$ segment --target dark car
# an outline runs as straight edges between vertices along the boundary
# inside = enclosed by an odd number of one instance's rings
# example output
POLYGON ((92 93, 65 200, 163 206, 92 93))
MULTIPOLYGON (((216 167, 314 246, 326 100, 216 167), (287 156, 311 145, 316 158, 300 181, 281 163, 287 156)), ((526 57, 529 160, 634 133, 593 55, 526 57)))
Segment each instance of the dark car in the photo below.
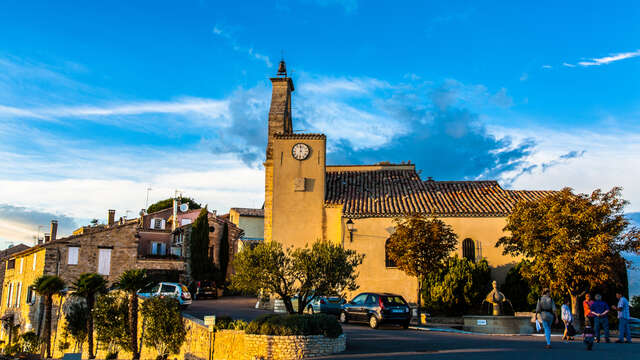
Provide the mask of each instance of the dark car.
POLYGON ((335 315, 339 315, 343 305, 345 301, 341 297, 335 296, 318 296, 313 299, 307 306, 305 312, 309 314, 320 313, 335 315))
POLYGON ((384 293, 361 293, 349 302, 343 305, 339 317, 340 323, 355 322, 361 322, 368 323, 370 327, 375 329, 382 323, 398 324, 408 329, 411 318, 410 308, 402 296, 394 294, 384 293))
POLYGON ((215 299, 217 298, 217 290, 215 282, 207 280, 203 280, 201 281, 195 281, 192 283, 191 292, 193 295, 194 300, 198 300, 210 298, 215 299))

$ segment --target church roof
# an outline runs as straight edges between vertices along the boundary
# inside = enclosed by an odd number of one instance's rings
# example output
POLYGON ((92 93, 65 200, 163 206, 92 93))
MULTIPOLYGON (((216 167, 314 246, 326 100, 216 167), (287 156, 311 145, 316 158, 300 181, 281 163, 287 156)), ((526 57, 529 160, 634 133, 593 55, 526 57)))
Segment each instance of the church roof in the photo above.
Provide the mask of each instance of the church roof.
POLYGON ((326 173, 326 186, 325 205, 342 205, 344 217, 392 217, 418 213, 440 216, 507 216, 519 200, 535 200, 553 193, 552 191, 539 191, 505 190, 495 181, 422 181, 415 170, 406 170, 383 169, 370 171, 331 171, 326 173))

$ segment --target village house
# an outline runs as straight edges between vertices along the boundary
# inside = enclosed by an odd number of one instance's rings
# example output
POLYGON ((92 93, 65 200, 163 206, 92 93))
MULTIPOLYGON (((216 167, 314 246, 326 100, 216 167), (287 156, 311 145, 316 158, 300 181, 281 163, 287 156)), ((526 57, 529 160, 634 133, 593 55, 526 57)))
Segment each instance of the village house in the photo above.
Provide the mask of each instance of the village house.
POLYGON ((242 241, 238 245, 238 251, 247 246, 251 247, 263 241, 264 241, 264 208, 257 209, 255 208, 231 208, 228 214, 222 216, 228 216, 229 220, 242 230, 244 233, 240 240, 242 241))
MULTIPOLYGON (((29 248, 29 246, 23 244, 19 244, 15 246, 9 246, 7 249, 0 251, 0 284, 4 283, 4 276, 6 269, 8 266, 6 262, 13 254, 20 252, 29 248)), ((0 299, 2 296, 3 287, 0 287, 0 299)), ((16 264, 12 262, 11 267, 13 268, 16 264)))
POLYGON ((359 291, 371 291, 399 293, 412 303, 417 300, 417 280, 398 270, 386 254, 386 243, 394 229, 393 219, 418 214, 437 217, 452 227, 460 239, 457 254, 473 261, 486 258, 492 270, 492 277, 500 282, 504 281, 507 272, 519 259, 503 255, 501 250, 494 245, 503 235, 507 217, 518 201, 538 199, 551 193, 550 191, 505 190, 495 181, 437 181, 430 178, 421 180, 414 163, 392 164, 383 162, 370 165, 326 165, 326 136, 322 134, 294 133, 292 124, 291 97, 294 87, 292 79, 287 76, 285 64, 281 62, 277 77, 272 78, 272 97, 268 120, 268 138, 265 169, 264 241, 279 241, 286 247, 303 247, 321 239, 334 242, 365 255, 364 261, 358 270, 359 291))

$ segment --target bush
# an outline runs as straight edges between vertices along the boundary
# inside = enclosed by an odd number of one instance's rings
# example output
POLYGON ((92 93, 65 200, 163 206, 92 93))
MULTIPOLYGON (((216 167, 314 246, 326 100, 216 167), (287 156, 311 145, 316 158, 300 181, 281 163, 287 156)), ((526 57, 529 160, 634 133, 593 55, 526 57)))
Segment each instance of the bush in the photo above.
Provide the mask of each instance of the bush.
POLYGON ((221 316, 216 318, 216 323, 213 331, 224 330, 244 330, 247 326, 247 322, 240 320, 234 320, 228 316, 221 316))
POLYGON ((244 331, 248 334, 284 336, 317 335, 323 335, 330 338, 335 338, 342 334, 342 328, 335 317, 323 314, 307 315, 294 314, 290 315, 268 314, 257 318, 249 323, 244 331))
POLYGON ((37 353, 41 344, 40 339, 34 331, 29 331, 24 333, 20 336, 19 343, 21 344, 22 350, 27 353, 37 353))
POLYGON ((178 354, 182 345, 186 339, 186 330, 184 321, 180 312, 180 307, 178 301, 170 297, 152 297, 144 301, 142 308, 142 315, 145 326, 144 341, 145 345, 156 349, 159 359, 166 358, 171 354, 178 354))
POLYGON ((640 296, 633 296, 631 300, 630 307, 630 314, 631 316, 636 318, 640 318, 640 296))

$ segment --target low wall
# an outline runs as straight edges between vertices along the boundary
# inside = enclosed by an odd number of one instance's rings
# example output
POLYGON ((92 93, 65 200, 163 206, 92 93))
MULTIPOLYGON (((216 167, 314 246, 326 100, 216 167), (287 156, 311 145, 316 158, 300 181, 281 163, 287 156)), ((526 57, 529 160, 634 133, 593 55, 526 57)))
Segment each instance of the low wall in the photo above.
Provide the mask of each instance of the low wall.
POLYGON ((215 337, 214 360, 239 360, 266 359, 283 360, 308 358, 328 355, 344 351, 346 348, 346 336, 343 334, 336 338, 328 338, 321 335, 303 336, 278 336, 245 334, 243 331, 223 330, 216 333, 215 337))
POLYGON ((467 331, 492 334, 517 334, 528 335, 533 333, 533 327, 531 323, 531 318, 527 316, 490 316, 492 315, 482 316, 467 315, 463 317, 464 319, 464 324, 463 329, 467 331))

